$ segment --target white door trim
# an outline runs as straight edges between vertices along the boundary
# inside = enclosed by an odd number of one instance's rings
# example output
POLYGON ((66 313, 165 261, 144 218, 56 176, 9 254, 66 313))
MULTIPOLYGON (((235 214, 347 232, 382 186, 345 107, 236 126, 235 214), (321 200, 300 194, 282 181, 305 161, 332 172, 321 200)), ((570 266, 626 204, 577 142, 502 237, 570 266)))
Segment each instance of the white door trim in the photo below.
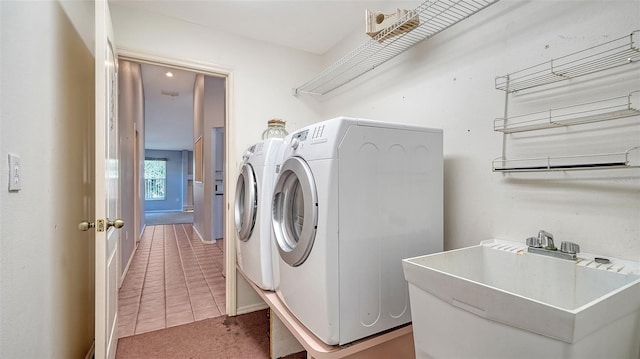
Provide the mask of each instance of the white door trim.
MULTIPOLYGON (((126 48, 118 47, 118 58, 140 63, 144 63, 202 73, 209 76, 226 78, 225 87, 225 147, 224 194, 235 193, 237 170, 229 164, 235 163, 235 132, 234 86, 234 74, 232 69, 209 63, 195 60, 174 58, 126 48)), ((225 227, 224 231, 225 259, 226 294, 226 307, 228 315, 233 316, 237 315, 236 284, 236 267, 235 263, 236 253, 235 236, 233 232, 235 228, 234 217, 231 212, 231 202, 235 196, 225 196, 225 227)))

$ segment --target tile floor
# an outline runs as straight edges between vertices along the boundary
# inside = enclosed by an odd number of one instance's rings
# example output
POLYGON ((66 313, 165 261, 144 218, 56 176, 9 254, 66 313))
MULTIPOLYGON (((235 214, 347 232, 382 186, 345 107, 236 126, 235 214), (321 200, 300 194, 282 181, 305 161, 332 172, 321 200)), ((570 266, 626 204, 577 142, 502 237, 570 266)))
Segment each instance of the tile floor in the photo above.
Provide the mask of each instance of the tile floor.
POLYGON ((203 244, 195 234, 191 224, 163 225, 147 226, 138 247, 119 293, 119 337, 125 337, 188 323, 225 314, 225 279, 222 274, 224 260, 221 239, 214 244, 203 244))

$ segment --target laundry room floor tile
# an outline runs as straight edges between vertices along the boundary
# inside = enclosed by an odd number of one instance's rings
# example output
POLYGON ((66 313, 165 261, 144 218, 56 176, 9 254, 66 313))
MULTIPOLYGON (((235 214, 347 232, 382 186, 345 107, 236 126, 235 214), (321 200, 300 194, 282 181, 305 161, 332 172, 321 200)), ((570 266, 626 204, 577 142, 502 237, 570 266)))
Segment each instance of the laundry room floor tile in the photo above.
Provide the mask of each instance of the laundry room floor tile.
POLYGON ((119 293, 119 320, 118 333, 120 338, 162 329, 224 315, 226 311, 225 304, 225 279, 223 275, 223 247, 222 240, 210 244, 201 242, 193 230, 191 224, 175 224, 147 226, 139 243, 119 293))

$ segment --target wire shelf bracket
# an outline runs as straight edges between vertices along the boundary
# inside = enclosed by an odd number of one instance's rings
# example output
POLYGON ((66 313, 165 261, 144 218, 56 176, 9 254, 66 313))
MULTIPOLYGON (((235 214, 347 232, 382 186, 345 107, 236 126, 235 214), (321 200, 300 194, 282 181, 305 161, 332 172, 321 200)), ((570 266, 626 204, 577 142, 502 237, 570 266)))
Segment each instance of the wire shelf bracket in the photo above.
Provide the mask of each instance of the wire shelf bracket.
POLYGON ((605 169, 621 168, 640 167, 640 162, 637 158, 633 157, 634 153, 637 156, 640 151, 640 146, 635 146, 624 152, 619 153, 597 154, 589 155, 545 157, 535 158, 508 160, 502 157, 495 158, 492 163, 492 170, 495 172, 530 172, 553 171, 567 171, 582 170, 605 169))
POLYGON ((496 77, 495 82, 495 88, 509 93, 566 80, 636 62, 640 60, 640 30, 635 30, 631 34, 576 52, 505 75, 496 77))
POLYGON ((494 120, 494 131, 502 132, 506 134, 527 131, 539 130, 556 127, 576 125, 605 121, 640 115, 640 89, 629 93, 628 95, 599 100, 565 107, 551 109, 544 111, 509 117, 498 118, 494 120))
POLYGON ((545 157, 508 159, 506 153, 507 138, 513 133, 539 130, 607 121, 640 115, 640 90, 632 91, 627 95, 597 100, 569 106, 513 116, 508 116, 509 100, 510 96, 519 91, 546 85, 634 63, 640 62, 640 30, 635 30, 628 35, 517 71, 495 78, 495 88, 505 92, 504 116, 494 120, 494 131, 502 132, 502 155, 492 161, 492 172, 539 172, 631 168, 640 168, 640 146, 632 147, 623 152, 565 156, 549 156, 545 157))
POLYGON ((423 40, 431 37, 495 3, 500 0, 427 0, 415 9, 400 17, 397 23, 380 32, 374 37, 350 52, 322 71, 310 80, 298 87, 293 89, 293 95, 305 94, 324 95, 372 70, 423 40), (413 30, 404 32, 409 26, 413 30))

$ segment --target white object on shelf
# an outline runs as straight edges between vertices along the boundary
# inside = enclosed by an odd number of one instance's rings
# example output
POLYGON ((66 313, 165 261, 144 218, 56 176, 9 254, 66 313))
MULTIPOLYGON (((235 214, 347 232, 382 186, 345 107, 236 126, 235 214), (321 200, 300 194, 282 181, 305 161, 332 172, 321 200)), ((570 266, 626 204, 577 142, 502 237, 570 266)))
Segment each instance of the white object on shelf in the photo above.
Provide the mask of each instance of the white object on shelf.
POLYGON ((365 12, 366 28, 366 33, 377 41, 382 42, 390 38, 410 31, 419 25, 420 21, 419 16, 412 11, 397 8, 395 12, 388 14, 380 12, 373 12, 367 8, 365 12), (393 28, 391 31, 385 31, 384 36, 376 36, 385 30, 393 28))
POLYGON ((303 94, 323 95, 343 85, 373 69, 408 49, 417 43, 438 33, 463 20, 483 9, 497 2, 499 0, 427 0, 412 11, 408 11, 393 25, 380 32, 373 38, 350 52, 307 82, 292 90, 294 95, 303 94), (405 32, 393 37, 389 35, 418 20, 420 24, 409 32, 405 32), (419 20, 414 19, 417 15, 419 20))

